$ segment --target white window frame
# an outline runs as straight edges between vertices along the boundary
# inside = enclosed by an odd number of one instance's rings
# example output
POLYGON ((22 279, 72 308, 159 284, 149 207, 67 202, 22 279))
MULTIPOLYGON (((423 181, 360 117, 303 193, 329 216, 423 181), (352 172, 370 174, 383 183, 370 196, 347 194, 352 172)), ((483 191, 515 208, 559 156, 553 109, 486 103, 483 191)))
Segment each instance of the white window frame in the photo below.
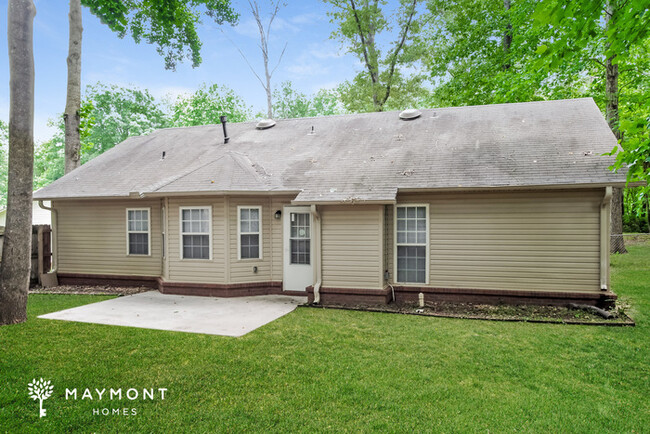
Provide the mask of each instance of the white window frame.
POLYGON ((212 261, 213 257, 213 247, 212 243, 213 237, 212 228, 213 224, 212 213, 212 206, 184 206, 179 208, 179 254, 180 260, 187 261, 212 261), (183 211, 186 210, 208 210, 208 232, 207 234, 209 238, 209 258, 184 258, 183 239, 183 235, 206 235, 206 233, 200 232, 201 233, 189 232, 183 232, 183 211))
POLYGON ((262 206, 250 206, 242 205, 237 207, 237 257, 239 261, 258 261, 263 259, 263 252, 262 229, 263 219, 262 206), (259 235, 259 258, 241 258, 241 235, 259 235), (241 209, 257 209, 259 217, 259 232, 241 232, 241 209))
MULTIPOLYGON (((420 286, 429 284, 430 266, 430 220, 429 203, 399 203, 394 206, 393 219, 393 246, 394 250, 393 257, 393 264, 394 282, 406 286, 420 286), (413 282, 400 282, 397 280, 398 272, 398 257, 397 226, 397 211, 398 207, 425 207, 426 217, 426 240, 425 251, 426 255, 425 264, 425 283, 413 282)), ((422 244, 402 243, 398 245, 407 246, 422 246, 422 244)))
POLYGON ((127 208, 125 213, 126 217, 126 255, 129 256, 140 257, 151 256, 151 207, 145 207, 143 208, 127 208), (130 253, 130 243, 129 234, 132 233, 147 233, 148 237, 148 254, 134 254, 130 253), (147 211, 148 220, 148 231, 133 231, 129 230, 129 211, 147 211))

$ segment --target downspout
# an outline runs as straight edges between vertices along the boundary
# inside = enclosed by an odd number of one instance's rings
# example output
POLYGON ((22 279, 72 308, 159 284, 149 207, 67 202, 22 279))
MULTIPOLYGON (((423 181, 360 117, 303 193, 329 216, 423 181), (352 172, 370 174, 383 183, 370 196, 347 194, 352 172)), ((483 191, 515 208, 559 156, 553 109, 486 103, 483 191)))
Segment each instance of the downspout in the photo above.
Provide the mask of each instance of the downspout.
POLYGON ((58 236, 57 224, 58 220, 58 214, 56 209, 44 205, 43 200, 39 200, 38 204, 40 208, 51 212, 52 216, 52 261, 51 270, 47 271, 50 273, 56 273, 58 268, 58 244, 57 240, 58 236))
POLYGON ((600 217, 600 261, 600 286, 602 291, 607 291, 609 288, 609 266, 610 244, 610 214, 611 202, 613 190, 611 186, 605 187, 605 194, 601 202, 600 217))
POLYGON ((310 210, 311 214, 314 219, 314 234, 315 244, 314 249, 315 253, 315 268, 314 275, 315 273, 314 293, 314 297, 313 304, 320 304, 320 289, 322 282, 321 257, 321 217, 317 209, 316 205, 312 204, 310 210))

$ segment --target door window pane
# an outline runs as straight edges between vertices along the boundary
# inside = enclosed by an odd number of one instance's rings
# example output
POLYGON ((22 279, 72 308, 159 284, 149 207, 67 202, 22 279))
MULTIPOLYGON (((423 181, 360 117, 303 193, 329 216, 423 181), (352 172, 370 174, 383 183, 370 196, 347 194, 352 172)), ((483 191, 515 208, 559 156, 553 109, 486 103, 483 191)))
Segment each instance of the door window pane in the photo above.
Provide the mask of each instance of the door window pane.
POLYGON ((311 234, 310 221, 310 213, 290 213, 290 251, 291 255, 290 262, 292 264, 301 264, 310 265, 310 238, 311 234))

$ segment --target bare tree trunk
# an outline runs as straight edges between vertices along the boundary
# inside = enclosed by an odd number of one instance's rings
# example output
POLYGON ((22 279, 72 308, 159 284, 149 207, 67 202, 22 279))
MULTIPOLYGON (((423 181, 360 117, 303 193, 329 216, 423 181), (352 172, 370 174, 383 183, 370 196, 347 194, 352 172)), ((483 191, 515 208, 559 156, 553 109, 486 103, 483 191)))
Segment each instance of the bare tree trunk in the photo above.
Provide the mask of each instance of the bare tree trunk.
POLYGON ((33 46, 33 21, 36 11, 32 0, 8 0, 8 40, 10 75, 9 161, 7 216, 2 262, 0 266, 0 324, 11 324, 25 321, 31 262, 33 165, 34 155, 33 127, 34 121, 34 69, 33 46))
POLYGON ((265 74, 265 81, 263 81, 248 62, 248 60, 241 50, 239 50, 251 69, 262 85, 265 90, 267 98, 267 118, 273 119, 272 92, 271 79, 275 71, 279 65, 286 49, 286 43, 279 57, 277 64, 271 71, 269 65, 269 52, 268 43, 270 35, 270 29, 275 18, 281 7, 286 5, 278 0, 270 3, 273 8, 265 29, 260 9, 256 0, 249 0, 249 6, 252 14, 256 22, 260 36, 260 42, 259 47, 262 52, 265 74))
POLYGON ((81 0, 70 0, 69 23, 69 50, 67 60, 68 75, 67 80, 67 97, 64 115, 65 133, 65 172, 66 174, 80 166, 80 118, 81 94, 81 53, 82 33, 83 29, 82 25, 81 0))
MULTIPOLYGON (((609 125, 616 138, 620 141, 622 137, 619 127, 619 111, 618 64, 613 63, 615 55, 607 57, 605 66, 606 72, 605 92, 606 100, 606 118, 609 125)), ((611 211, 611 234, 610 251, 613 253, 627 253, 622 233, 623 199, 623 193, 621 188, 614 188, 613 191, 611 211)), ((609 29, 609 23, 615 12, 614 8, 611 1, 606 4, 605 23, 605 29, 609 29)), ((605 47, 610 47, 608 42, 605 47)))
MULTIPOLYGON (((511 66, 508 58, 511 46, 512 40, 512 26, 509 15, 507 15, 507 23, 505 32, 503 37, 502 44, 503 50, 506 56, 506 60, 503 66, 503 70, 508 70, 511 66)), ((511 7, 511 0, 504 0, 504 10, 509 11, 511 7)))

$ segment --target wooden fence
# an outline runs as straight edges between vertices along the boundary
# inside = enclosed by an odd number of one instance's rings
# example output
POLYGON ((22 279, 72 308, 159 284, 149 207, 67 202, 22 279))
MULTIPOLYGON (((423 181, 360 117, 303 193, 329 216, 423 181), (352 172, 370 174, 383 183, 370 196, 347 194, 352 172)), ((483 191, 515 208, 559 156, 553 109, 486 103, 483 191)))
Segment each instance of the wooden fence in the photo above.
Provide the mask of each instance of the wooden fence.
MULTIPOLYGON (((51 235, 52 233, 50 225, 34 225, 32 228, 32 241, 31 270, 30 279, 32 285, 36 284, 40 284, 40 277, 43 273, 47 273, 52 268, 52 244, 51 235)), ((4 230, 0 230, 0 261, 1 261, 4 238, 4 230)))

